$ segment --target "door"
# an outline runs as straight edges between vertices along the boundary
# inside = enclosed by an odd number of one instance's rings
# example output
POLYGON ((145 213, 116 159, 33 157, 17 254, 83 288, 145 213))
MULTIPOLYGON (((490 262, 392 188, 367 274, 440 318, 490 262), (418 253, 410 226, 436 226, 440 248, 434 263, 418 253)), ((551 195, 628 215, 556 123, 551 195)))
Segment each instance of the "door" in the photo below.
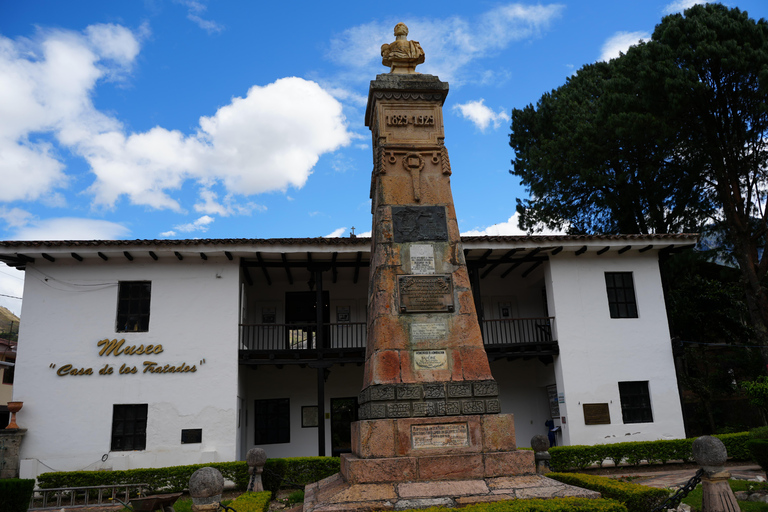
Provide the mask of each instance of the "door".
POLYGON ((351 452, 351 423, 357 420, 357 414, 358 404, 356 396, 349 398, 331 398, 330 402, 331 408, 331 430, 332 456, 337 457, 342 453, 346 453, 351 452))
MULTIPOLYGON (((285 310, 286 334, 287 349, 309 349, 316 348, 315 343, 317 324, 316 302, 317 293, 313 291, 306 292, 286 292, 285 310)), ((323 323, 327 325, 330 321, 329 292, 323 291, 323 323)), ((325 339, 328 340, 328 333, 326 328, 325 339)))

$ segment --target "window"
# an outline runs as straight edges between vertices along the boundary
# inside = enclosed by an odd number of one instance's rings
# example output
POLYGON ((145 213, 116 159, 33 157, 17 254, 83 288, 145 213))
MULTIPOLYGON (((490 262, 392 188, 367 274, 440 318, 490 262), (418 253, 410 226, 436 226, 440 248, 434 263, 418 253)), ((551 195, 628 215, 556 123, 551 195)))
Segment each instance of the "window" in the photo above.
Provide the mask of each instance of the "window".
POLYGON ((605 276, 610 314, 611 318, 637 318, 638 316, 632 274, 631 272, 606 272, 605 276))
MULTIPOLYGON (((3 373, 2 384, 13 384, 14 378, 15 366, 3 366, 4 370, 3 373)), ((12 363, 15 361, 11 360, 7 361, 12 363)))
POLYGON ((119 283, 116 332, 148 332, 150 309, 151 281, 126 281, 119 283))
POLYGON ((119 451, 142 450, 146 449, 146 433, 148 404, 115 404, 113 407, 113 414, 111 444, 111 451, 119 451))
POLYGON ((649 423, 653 422, 650 397, 648 386, 648 381, 638 381, 634 382, 619 382, 619 388, 623 422, 625 423, 649 423))
POLYGON ((283 399, 271 399, 255 400, 255 433, 254 444, 258 445, 265 444, 290 443, 290 421, 289 398, 283 399))

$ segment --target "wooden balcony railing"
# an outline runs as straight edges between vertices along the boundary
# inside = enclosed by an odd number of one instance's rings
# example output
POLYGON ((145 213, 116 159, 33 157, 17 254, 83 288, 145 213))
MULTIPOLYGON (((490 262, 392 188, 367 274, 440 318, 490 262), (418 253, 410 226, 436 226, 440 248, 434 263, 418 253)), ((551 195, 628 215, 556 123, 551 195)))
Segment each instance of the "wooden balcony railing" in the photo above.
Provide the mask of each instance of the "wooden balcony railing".
MULTIPOLYGON (((317 350, 317 324, 312 323, 304 324, 240 324, 240 350, 259 351, 310 350, 317 350)), ((362 322, 355 323, 333 323, 323 324, 323 334, 322 349, 355 349, 366 348, 366 323, 362 322)))
POLYGON ((485 346, 492 346, 539 343, 553 343, 552 326, 554 322, 554 317, 539 317, 537 318, 522 318, 508 319, 486 320, 482 322, 483 337, 485 346))
MULTIPOLYGON (((260 352, 306 350, 317 350, 317 324, 313 323, 304 324, 240 324, 240 350, 260 352)), ((490 320, 482 321, 482 331, 485 346, 496 346, 542 343, 554 343, 552 333, 553 317, 490 320)), ((363 321, 354 323, 331 323, 323 324, 322 349, 361 349, 366 347, 366 325, 363 321)))

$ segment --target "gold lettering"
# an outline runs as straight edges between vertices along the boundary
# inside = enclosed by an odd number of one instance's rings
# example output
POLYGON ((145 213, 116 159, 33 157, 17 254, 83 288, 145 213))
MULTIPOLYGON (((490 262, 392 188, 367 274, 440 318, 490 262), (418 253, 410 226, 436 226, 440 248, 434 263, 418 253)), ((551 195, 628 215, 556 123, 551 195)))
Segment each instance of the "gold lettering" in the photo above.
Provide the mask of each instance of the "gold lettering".
POLYGON ((154 354, 159 354, 163 352, 163 348, 161 344, 157 344, 159 345, 156 345, 154 350, 154 354))
POLYGON ((121 347, 125 342, 124 338, 118 342, 117 339, 108 340, 110 339, 105 339, 97 342, 97 346, 103 346, 102 350, 99 352, 99 356, 109 355, 112 354, 118 356, 122 352, 121 347))
POLYGON ((67 364, 60 367, 57 371, 57 376, 71 375, 75 376, 88 375, 94 374, 91 368, 74 368, 71 364, 67 364))
POLYGON ((102 347, 99 352, 99 356, 107 356, 112 355, 116 356, 123 355, 138 355, 159 354, 164 351, 161 344, 155 345, 151 344, 145 345, 135 345, 123 346, 125 343, 125 339, 118 340, 116 339, 104 339, 97 342, 97 347, 102 347))

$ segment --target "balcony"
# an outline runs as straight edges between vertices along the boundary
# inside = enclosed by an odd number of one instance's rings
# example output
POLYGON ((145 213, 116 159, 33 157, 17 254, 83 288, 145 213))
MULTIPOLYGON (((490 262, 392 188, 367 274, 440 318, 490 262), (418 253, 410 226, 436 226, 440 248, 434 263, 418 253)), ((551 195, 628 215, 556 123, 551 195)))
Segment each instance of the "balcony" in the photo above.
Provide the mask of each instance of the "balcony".
MULTIPOLYGON (((300 364, 319 359, 325 359, 336 362, 363 362, 365 355, 367 330, 365 322, 350 323, 322 323, 322 335, 318 341, 318 323, 270 324, 240 324, 240 358, 242 362, 254 364, 300 364)), ((485 346, 489 359, 541 356, 552 356, 558 353, 558 345, 552 334, 554 317, 520 318, 482 321, 482 332, 485 346)))

